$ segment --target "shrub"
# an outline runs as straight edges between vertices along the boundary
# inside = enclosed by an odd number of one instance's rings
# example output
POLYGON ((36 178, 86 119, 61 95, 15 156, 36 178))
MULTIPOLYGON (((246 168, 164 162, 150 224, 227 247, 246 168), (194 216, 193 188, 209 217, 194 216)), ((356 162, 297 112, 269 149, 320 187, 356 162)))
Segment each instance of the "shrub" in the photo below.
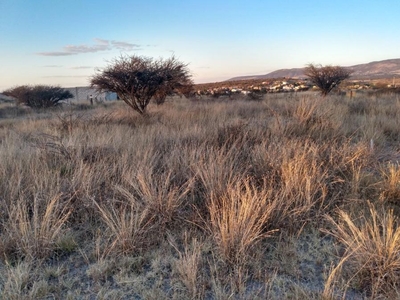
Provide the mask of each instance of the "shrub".
POLYGON ((188 88, 192 86, 191 76, 187 68, 187 65, 180 62, 174 57, 164 60, 163 59, 155 60, 151 58, 132 55, 134 56, 123 56, 115 60, 102 71, 92 77, 91 81, 91 85, 97 89, 116 92, 119 98, 129 105, 133 109, 141 114, 145 113, 146 108, 152 98, 154 97, 156 104, 162 104, 167 96, 172 94, 177 91, 187 93, 188 88))
POLYGON ((314 84, 320 89, 322 95, 325 96, 334 88, 338 86, 342 81, 350 77, 351 71, 346 68, 338 66, 321 66, 323 65, 317 66, 310 63, 305 69, 305 74, 311 81, 314 84))
POLYGON ((58 105, 64 100, 69 99, 74 97, 69 91, 62 88, 58 86, 42 85, 36 85, 32 86, 26 85, 22 85, 7 90, 3 92, 5 95, 10 96, 16 98, 17 104, 23 104, 33 108, 44 108, 53 107, 58 105))

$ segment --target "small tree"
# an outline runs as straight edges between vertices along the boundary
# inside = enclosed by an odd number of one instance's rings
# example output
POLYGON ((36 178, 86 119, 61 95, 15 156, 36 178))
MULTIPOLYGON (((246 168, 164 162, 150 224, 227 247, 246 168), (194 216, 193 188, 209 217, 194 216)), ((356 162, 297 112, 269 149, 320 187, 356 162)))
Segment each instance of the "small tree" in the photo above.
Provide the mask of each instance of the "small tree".
POLYGON ((311 81, 314 84, 320 89, 322 95, 325 96, 334 88, 339 85, 342 81, 350 77, 351 70, 343 67, 337 66, 323 66, 321 65, 317 66, 313 64, 309 64, 305 69, 305 74, 311 81))
POLYGON ((14 97, 16 100, 17 104, 23 104, 33 108, 44 108, 53 107, 59 105, 61 101, 74 97, 69 91, 62 88, 58 86, 44 85, 22 85, 7 90, 2 93, 6 95, 14 97))
POLYGON ((101 91, 109 91, 116 92, 119 98, 125 102, 132 108, 141 114, 145 113, 146 108, 153 97, 157 104, 162 104, 167 96, 180 91, 183 93, 192 87, 193 83, 186 64, 181 63, 174 57, 164 60, 163 59, 155 60, 151 58, 133 55, 134 56, 123 56, 111 62, 104 70, 100 71, 91 78, 91 86, 96 88, 101 91))

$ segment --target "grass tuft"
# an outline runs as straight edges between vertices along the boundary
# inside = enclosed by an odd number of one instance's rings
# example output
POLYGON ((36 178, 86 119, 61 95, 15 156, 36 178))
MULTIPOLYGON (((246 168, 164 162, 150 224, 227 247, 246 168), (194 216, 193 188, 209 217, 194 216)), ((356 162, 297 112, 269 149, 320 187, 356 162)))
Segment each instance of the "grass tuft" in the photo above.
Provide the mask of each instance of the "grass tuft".
POLYGON ((265 189, 259 189, 250 183, 248 179, 236 182, 228 186, 225 194, 221 196, 213 196, 212 194, 208 204, 210 219, 210 224, 205 225, 209 230, 213 237, 217 248, 222 258, 229 264, 236 265, 240 265, 246 262, 251 256, 251 250, 263 239, 272 235, 275 230, 269 230, 269 221, 274 210, 275 203, 270 201, 270 192, 265 189))
POLYGON ((397 291, 400 280, 400 230, 398 219, 393 215, 393 211, 381 211, 369 202, 368 205, 368 211, 356 219, 342 209, 338 211, 339 221, 334 221, 332 217, 327 218, 334 226, 332 233, 343 246, 345 252, 342 259, 338 265, 339 267, 346 266, 346 273, 350 276, 349 280, 353 286, 368 292, 369 296, 373 299, 379 296, 390 296, 397 291))

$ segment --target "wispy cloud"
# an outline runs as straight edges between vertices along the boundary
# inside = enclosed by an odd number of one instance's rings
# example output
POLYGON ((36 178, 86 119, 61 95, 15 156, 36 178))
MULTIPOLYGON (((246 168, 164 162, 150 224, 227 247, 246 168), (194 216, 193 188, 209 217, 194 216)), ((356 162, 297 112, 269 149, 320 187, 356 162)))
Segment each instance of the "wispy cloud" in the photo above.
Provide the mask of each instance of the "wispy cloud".
POLYGON ((76 53, 61 52, 59 51, 57 52, 38 52, 37 55, 44 56, 66 56, 75 55, 76 53))
POLYGON ((38 52, 37 55, 44 56, 68 56, 89 53, 93 53, 115 49, 126 51, 140 50, 140 45, 122 41, 110 40, 112 41, 98 38, 94 38, 95 45, 67 45, 63 47, 61 51, 38 52))
POLYGON ((64 66, 61 65, 46 65, 42 67, 46 68, 60 68, 64 66))
POLYGON ((90 76, 91 75, 81 75, 77 76, 67 75, 53 75, 51 76, 42 76, 42 78, 86 78, 90 76))
POLYGON ((92 46, 84 45, 68 45, 64 47, 64 52, 69 53, 77 54, 84 53, 94 53, 96 52, 109 50, 111 49, 109 45, 107 44, 97 44, 92 46))
POLYGON ((93 39, 99 44, 108 45, 109 43, 109 41, 104 39, 97 38, 93 39))
POLYGON ((118 41, 113 41, 115 40, 111 41, 112 46, 113 46, 117 49, 121 50, 126 51, 138 50, 141 46, 140 45, 126 42, 118 41))
POLYGON ((88 66, 77 66, 73 67, 70 67, 70 69, 78 70, 81 69, 91 69, 94 67, 88 66))

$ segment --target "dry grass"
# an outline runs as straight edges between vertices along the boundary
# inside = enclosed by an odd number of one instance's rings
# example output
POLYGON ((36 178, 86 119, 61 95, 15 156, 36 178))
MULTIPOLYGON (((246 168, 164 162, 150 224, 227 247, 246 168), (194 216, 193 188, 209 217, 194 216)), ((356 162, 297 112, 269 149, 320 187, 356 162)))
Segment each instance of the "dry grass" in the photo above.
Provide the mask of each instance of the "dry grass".
POLYGON ((109 245, 103 245, 105 254, 109 254, 110 252, 117 253, 128 254, 135 251, 139 251, 146 247, 147 238, 146 237, 152 229, 153 217, 150 215, 148 210, 141 207, 132 199, 129 199, 128 203, 120 203, 116 201, 107 203, 107 205, 99 205, 96 201, 95 204, 99 211, 99 215, 107 227, 105 232, 105 236, 109 236, 109 245))
POLYGON ((131 114, 121 102, 91 107, 75 106, 49 111, 18 111, 1 106, 0 119, 0 298, 11 299, 86 299, 90 298, 109 299, 273 299, 370 298, 399 297, 400 291, 397 282, 399 274, 398 250, 399 182, 398 152, 400 103, 397 96, 370 96, 359 94, 353 99, 332 95, 323 100, 311 93, 272 94, 257 102, 243 99, 191 102, 183 98, 170 99, 162 106, 150 106, 147 118, 131 114))
POLYGON ((135 201, 141 203, 150 214, 156 216, 160 226, 166 226, 179 219, 184 210, 185 202, 193 184, 193 179, 181 180, 177 180, 171 169, 162 173, 154 164, 154 159, 147 166, 143 166, 136 171, 136 174, 128 173, 125 177, 127 184, 127 188, 119 187, 120 192, 128 198, 134 197, 135 201))
POLYGON ((225 194, 221 196, 211 195, 208 206, 210 217, 210 223, 205 225, 209 230, 214 239, 221 256, 229 264, 239 266, 247 262, 251 255, 251 250, 263 239, 272 235, 273 230, 268 230, 270 218, 274 211, 276 204, 271 199, 269 190, 265 188, 257 188, 247 180, 233 183, 227 186, 225 194))
POLYGON ((189 235, 185 231, 184 236, 183 250, 180 250, 179 247, 172 237, 168 238, 170 243, 178 253, 178 257, 175 262, 175 267, 180 279, 185 287, 187 289, 191 299, 202 299, 204 296, 204 292, 205 292, 203 284, 204 279, 202 278, 201 269, 203 263, 202 259, 202 249, 203 245, 197 238, 193 238, 189 244, 189 235))
POLYGON ((62 203, 60 195, 56 195, 50 199, 42 199, 35 197, 32 202, 27 199, 21 198, 11 206, 7 208, 9 220, 4 227, 4 234, 3 239, 4 247, 13 252, 13 256, 21 256, 30 259, 39 259, 48 257, 53 252, 57 249, 57 243, 62 240, 65 229, 65 225, 71 212, 68 202, 62 203))
POLYGON ((362 289, 367 295, 373 299, 385 295, 385 297, 392 298, 398 293, 398 285, 400 278, 400 229, 398 221, 391 211, 379 211, 373 204, 368 203, 369 211, 359 217, 355 218, 348 213, 342 210, 338 211, 339 219, 336 223, 332 217, 328 218, 334 226, 333 235, 343 244, 345 252, 342 259, 336 268, 342 270, 349 277, 349 284, 357 285, 357 287, 362 289))
POLYGON ((383 166, 381 170, 382 180, 380 183, 381 187, 380 200, 384 202, 391 202, 399 207, 400 201, 400 168, 396 161, 396 163, 388 163, 387 166, 383 166))

